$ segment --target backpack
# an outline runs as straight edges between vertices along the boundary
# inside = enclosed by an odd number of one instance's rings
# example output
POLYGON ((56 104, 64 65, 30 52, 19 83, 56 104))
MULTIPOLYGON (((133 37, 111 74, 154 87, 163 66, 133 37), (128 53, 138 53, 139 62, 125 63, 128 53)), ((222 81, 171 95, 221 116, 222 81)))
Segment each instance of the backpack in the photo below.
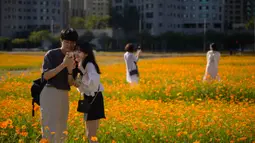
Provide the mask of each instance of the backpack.
POLYGON ((35 103, 40 106, 40 94, 47 82, 41 78, 34 80, 32 85, 31 88, 32 104, 32 116, 34 116, 34 103, 35 103))

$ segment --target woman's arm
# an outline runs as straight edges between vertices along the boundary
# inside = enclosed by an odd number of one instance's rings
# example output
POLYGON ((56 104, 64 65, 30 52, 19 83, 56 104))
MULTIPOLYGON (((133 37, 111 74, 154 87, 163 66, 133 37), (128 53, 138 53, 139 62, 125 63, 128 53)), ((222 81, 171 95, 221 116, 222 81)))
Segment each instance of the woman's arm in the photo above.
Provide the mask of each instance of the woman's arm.
POLYGON ((141 50, 138 50, 136 54, 135 61, 138 62, 141 52, 141 50))
POLYGON ((98 87, 100 83, 100 77, 96 70, 94 65, 93 64, 89 62, 88 64, 87 62, 86 69, 86 75, 83 75, 82 79, 82 83, 83 83, 79 88, 79 90, 82 90, 82 92, 94 92, 98 90, 98 87), (87 77, 84 76, 88 75, 87 76, 87 77))

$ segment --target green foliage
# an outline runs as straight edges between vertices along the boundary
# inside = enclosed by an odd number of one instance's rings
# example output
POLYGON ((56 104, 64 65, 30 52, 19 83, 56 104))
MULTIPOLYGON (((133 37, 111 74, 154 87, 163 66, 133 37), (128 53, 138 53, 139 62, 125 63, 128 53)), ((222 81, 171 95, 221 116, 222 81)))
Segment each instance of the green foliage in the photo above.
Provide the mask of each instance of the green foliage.
POLYGON ((11 39, 10 38, 4 37, 0 37, 0 44, 2 44, 7 42, 11 39))
POLYGON ((255 18, 253 18, 249 20, 246 24, 246 29, 254 29, 254 24, 255 18))
POLYGON ((43 31, 35 31, 31 33, 29 37, 29 41, 32 43, 39 43, 43 40, 49 39, 50 37, 50 32, 46 30, 41 30, 43 31))
POLYGON ((14 44, 18 45, 27 43, 29 41, 26 39, 21 38, 17 38, 12 40, 12 44, 14 44))
POLYGON ((72 17, 70 21, 71 28, 72 27, 76 29, 81 29, 85 28, 84 22, 85 24, 85 19, 81 17, 72 17))
POLYGON ((116 10, 112 9, 111 14, 110 25, 114 28, 120 28, 125 29, 123 30, 127 32, 129 31, 133 31, 137 30, 138 32, 139 26, 139 14, 137 8, 132 6, 131 6, 124 8, 124 13, 123 15, 117 12, 116 10))
POLYGON ((108 25, 110 17, 108 16, 99 16, 91 15, 93 16, 88 16, 85 20, 85 28, 90 30, 91 29, 103 29, 107 28, 109 24, 108 25))

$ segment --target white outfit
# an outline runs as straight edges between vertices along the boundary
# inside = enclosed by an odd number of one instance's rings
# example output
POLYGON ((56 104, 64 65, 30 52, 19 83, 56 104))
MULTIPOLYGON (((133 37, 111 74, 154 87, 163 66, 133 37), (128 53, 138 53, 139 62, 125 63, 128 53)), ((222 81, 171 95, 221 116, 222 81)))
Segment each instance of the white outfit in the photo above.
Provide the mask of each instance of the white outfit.
POLYGON ((79 80, 80 80, 80 85, 77 89, 83 96, 84 92, 87 96, 94 96, 96 91, 103 91, 104 89, 101 83, 100 82, 100 76, 97 72, 95 67, 93 63, 89 62, 88 62, 84 70, 85 72, 82 77, 76 79, 79 80))
POLYGON ((207 52, 207 62, 205 74, 204 76, 204 80, 206 80, 206 78, 208 75, 213 79, 219 78, 218 75, 218 66, 220 57, 220 53, 219 52, 210 50, 210 51, 207 52))
POLYGON ((126 66, 126 79, 128 83, 138 83, 139 79, 138 75, 137 74, 131 75, 130 76, 130 72, 134 70, 138 70, 136 64, 134 64, 138 61, 138 57, 136 57, 133 53, 127 52, 124 54, 124 58, 126 66))

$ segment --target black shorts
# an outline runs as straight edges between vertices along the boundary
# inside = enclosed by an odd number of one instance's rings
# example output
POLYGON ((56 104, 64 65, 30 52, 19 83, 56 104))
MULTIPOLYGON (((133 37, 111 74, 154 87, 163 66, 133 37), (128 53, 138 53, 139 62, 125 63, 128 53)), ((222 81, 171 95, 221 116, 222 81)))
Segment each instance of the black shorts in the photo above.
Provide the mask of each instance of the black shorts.
MULTIPOLYGON (((91 106, 87 116, 87 121, 92 120, 97 120, 103 118, 105 118, 104 103, 102 92, 99 92, 96 97, 94 101, 91 106)), ((92 101, 94 97, 90 96, 88 96, 84 94, 84 97, 86 101, 87 99, 89 103, 92 102, 92 101)))

